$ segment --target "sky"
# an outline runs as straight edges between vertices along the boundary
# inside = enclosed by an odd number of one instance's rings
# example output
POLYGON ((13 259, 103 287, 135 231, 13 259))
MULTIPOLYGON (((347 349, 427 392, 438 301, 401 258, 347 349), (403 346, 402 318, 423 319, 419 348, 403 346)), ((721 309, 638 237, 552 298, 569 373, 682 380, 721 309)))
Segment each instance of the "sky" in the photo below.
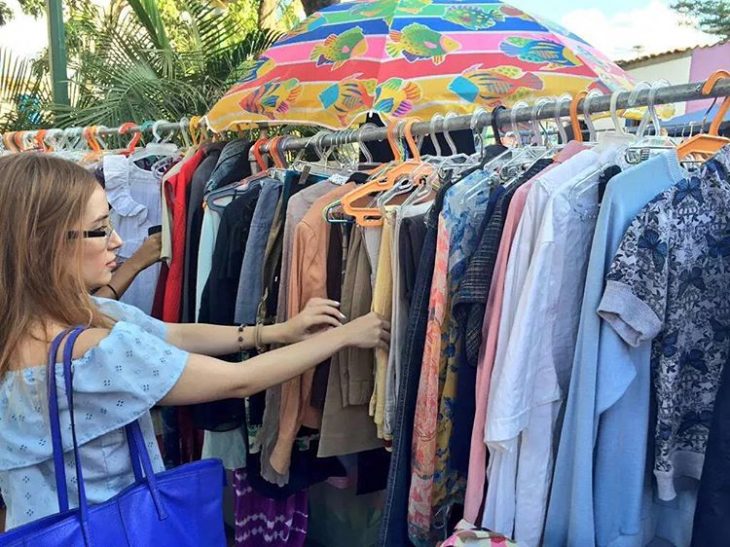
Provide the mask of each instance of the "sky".
MULTIPOLYGON (((669 0, 511 0, 509 3, 531 14, 548 18, 559 23, 580 36, 614 60, 623 60, 642 55, 658 53, 675 49, 713 43, 715 39, 684 23, 679 15, 669 7, 669 0)), ((30 58, 47 45, 46 21, 38 20, 16 13, 16 19, 5 27, 0 29, 0 47, 8 47, 19 55, 30 58)), ((11 7, 15 0, 10 0, 11 7)))

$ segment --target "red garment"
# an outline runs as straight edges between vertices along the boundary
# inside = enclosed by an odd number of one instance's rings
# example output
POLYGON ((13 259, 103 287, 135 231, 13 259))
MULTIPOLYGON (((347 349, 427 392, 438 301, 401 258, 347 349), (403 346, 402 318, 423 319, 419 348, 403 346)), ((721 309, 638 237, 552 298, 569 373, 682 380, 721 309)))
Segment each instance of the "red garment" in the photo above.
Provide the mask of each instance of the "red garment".
POLYGON ((165 293, 163 308, 163 321, 176 323, 180 321, 181 316, 185 245, 187 213, 187 204, 186 200, 187 190, 193 178, 195 171, 205 157, 205 153, 201 148, 188 160, 183 165, 178 173, 170 177, 166 182, 165 194, 172 199, 170 210, 172 215, 172 257, 165 289, 165 293))

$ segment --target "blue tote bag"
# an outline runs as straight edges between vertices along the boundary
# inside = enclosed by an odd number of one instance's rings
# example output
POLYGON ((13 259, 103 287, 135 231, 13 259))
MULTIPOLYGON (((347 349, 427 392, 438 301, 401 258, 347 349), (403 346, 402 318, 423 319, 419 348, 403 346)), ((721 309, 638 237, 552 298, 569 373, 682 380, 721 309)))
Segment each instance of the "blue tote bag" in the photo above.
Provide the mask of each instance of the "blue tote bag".
POLYGON ((135 483, 104 503, 89 506, 86 496, 74 418, 71 362, 74 343, 84 328, 78 327, 61 333, 51 344, 48 369, 48 392, 55 475, 60 512, 12 530, 0 536, 0 547, 225 547, 226 543, 222 506, 225 472, 220 460, 203 460, 155 474, 144 441, 142 432, 137 420, 125 427, 135 479, 135 483), (69 504, 61 438, 58 398, 55 369, 56 355, 63 339, 68 335, 63 354, 64 378, 70 416, 77 480, 79 507, 71 510, 69 504))

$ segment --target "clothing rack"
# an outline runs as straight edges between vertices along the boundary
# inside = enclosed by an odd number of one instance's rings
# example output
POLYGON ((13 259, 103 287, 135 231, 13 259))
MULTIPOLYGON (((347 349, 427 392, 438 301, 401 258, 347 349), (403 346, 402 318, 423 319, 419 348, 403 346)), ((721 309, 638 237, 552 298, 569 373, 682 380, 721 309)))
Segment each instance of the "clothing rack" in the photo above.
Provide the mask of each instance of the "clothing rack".
MULTIPOLYGON (((703 82, 661 87, 647 88, 640 91, 626 91, 617 93, 614 99, 612 94, 591 95, 578 101, 578 113, 584 113, 585 100, 590 101, 585 112, 593 114, 610 112, 612 99, 616 103, 615 108, 620 111, 629 108, 726 97, 730 96, 730 78, 724 78, 717 81, 713 88, 706 94, 702 92, 703 82)), ((278 145, 282 151, 295 151, 315 147, 322 148, 360 142, 382 141, 387 138, 387 127, 366 127, 335 131, 323 131, 314 137, 287 138, 278 145)), ((496 125, 500 127, 520 123, 542 120, 553 120, 570 115, 571 105, 567 96, 557 99, 545 99, 542 103, 517 109, 505 109, 497 112, 496 125)), ((412 135, 423 136, 434 132, 446 132, 469 129, 480 130, 492 124, 494 113, 479 110, 472 115, 448 116, 427 122, 419 121, 412 126, 412 135)), ((154 132, 167 132, 184 130, 191 121, 184 119, 179 122, 161 121, 139 125, 127 124, 118 128, 97 127, 95 134, 101 136, 154 132)), ((66 135, 80 137, 89 128, 70 128, 65 130, 49 128, 48 133, 62 132, 66 135)), ((200 127, 205 125, 205 118, 193 117, 200 127)), ((264 153, 269 151, 268 143, 263 143, 259 150, 264 153)), ((261 124, 260 128, 271 128, 271 124, 261 124)), ((29 131, 30 136, 38 135, 38 131, 29 131)))

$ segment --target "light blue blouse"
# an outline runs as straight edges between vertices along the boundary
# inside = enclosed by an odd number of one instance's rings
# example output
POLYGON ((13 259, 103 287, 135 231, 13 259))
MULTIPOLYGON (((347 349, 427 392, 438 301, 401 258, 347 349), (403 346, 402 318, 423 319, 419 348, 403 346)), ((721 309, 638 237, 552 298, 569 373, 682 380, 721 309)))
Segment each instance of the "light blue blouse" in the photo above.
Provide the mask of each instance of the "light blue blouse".
MULTIPOLYGON (((148 316, 134 307, 110 300, 97 298, 96 302, 102 311, 117 321, 106 338, 73 362, 74 405, 77 432, 87 494, 90 504, 106 501, 134 482, 124 426, 139 419, 154 469, 161 472, 164 467, 155 436, 149 410, 166 395, 182 374, 189 354, 167 343, 165 324, 148 316)), ((7 529, 12 528, 58 512, 46 390, 46 365, 7 372, 0 384, 0 490, 7 505, 7 529)), ((61 426, 70 503, 74 508, 78 503, 68 408, 66 401, 62 367, 59 363, 56 368, 61 426)))

